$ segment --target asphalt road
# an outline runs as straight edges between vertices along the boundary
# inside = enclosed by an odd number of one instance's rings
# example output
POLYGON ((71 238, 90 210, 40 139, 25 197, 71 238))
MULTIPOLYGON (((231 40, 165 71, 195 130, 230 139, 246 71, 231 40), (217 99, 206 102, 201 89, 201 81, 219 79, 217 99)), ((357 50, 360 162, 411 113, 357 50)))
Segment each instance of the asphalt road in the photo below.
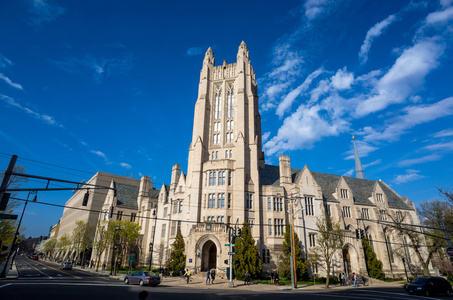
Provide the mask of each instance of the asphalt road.
POLYGON ((41 261, 34 261, 24 257, 19 257, 16 261, 20 276, 17 280, 0 280, 0 299, 19 299, 48 300, 58 299, 71 300, 79 299, 88 300, 93 299, 124 300, 128 299, 136 300, 139 292, 145 290, 149 292, 149 299, 213 300, 224 299, 240 300, 289 299, 319 299, 323 300, 342 299, 365 299, 369 300, 376 299, 414 300, 433 299, 448 299, 442 295, 431 297, 408 295, 401 287, 344 289, 296 290, 282 290, 270 291, 230 289, 213 289, 166 285, 164 281, 159 287, 141 287, 137 285, 127 285, 116 279, 110 279, 106 276, 95 274, 78 269, 70 270, 59 270, 57 264, 41 261))

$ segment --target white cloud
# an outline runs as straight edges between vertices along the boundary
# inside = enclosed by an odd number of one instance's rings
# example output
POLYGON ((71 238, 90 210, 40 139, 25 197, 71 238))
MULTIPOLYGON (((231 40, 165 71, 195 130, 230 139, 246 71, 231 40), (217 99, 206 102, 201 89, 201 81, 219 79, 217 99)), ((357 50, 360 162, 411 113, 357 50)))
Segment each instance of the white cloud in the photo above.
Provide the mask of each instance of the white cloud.
POLYGON ((33 19, 33 23, 38 25, 44 22, 51 22, 61 15, 64 14, 65 10, 64 8, 53 3, 55 1, 49 0, 32 0, 27 2, 31 3, 30 10, 35 16, 33 19))
POLYGON ((415 126, 435 120, 442 117, 448 116, 453 114, 453 97, 450 97, 433 104, 427 104, 410 106, 406 107, 403 111, 405 114, 396 117, 390 120, 382 132, 377 131, 375 128, 365 127, 360 134, 365 135, 364 140, 368 142, 385 141, 394 141, 396 140, 409 129, 415 126))
POLYGON ((377 82, 377 85, 371 94, 365 96, 365 100, 358 104, 355 113, 357 117, 363 117, 367 115, 384 109, 392 104, 401 103, 408 97, 422 86, 424 79, 428 73, 439 65, 438 59, 443 53, 446 46, 437 39, 432 38, 420 41, 410 48, 406 49, 396 61, 389 71, 377 82))
POLYGON ((406 174, 402 175, 399 175, 395 177, 394 182, 397 184, 405 183, 408 182, 424 178, 426 177, 421 175, 417 174, 421 171, 417 170, 411 170, 411 169, 406 171, 406 174))
POLYGON ((59 124, 54 118, 54 117, 44 114, 42 114, 38 113, 27 107, 22 106, 21 104, 14 99, 8 96, 0 94, 0 98, 4 101, 10 105, 19 109, 26 113, 43 122, 50 125, 54 125, 59 127, 63 127, 63 125, 59 124))
POLYGON ((268 139, 270 135, 270 132, 267 132, 263 134, 262 137, 262 142, 265 143, 268 139))
POLYGON ((439 23, 445 23, 452 19, 453 19, 453 7, 449 7, 444 10, 431 13, 426 17, 426 23, 429 25, 433 25, 439 23))
POLYGON ((413 159, 409 159, 401 161, 398 165, 401 166, 406 167, 410 166, 427 162, 436 161, 441 159, 442 157, 441 155, 435 154, 432 154, 413 159))
POLYGON ((378 159, 370 163, 362 165, 362 168, 365 169, 372 166, 380 164, 382 162, 381 159, 378 159))
POLYGON ((0 68, 5 68, 13 64, 12 63, 8 58, 7 58, 1 55, 0 56, 0 68))
POLYGON ((453 129, 446 129, 441 131, 434 134, 435 139, 436 138, 443 137, 446 137, 453 136, 453 129))
POLYGON ((22 90, 23 90, 23 88, 20 84, 12 82, 11 79, 6 76, 2 73, 0 73, 0 79, 1 79, 7 83, 9 85, 17 89, 22 90))
POLYGON ((127 169, 131 169, 132 167, 130 164, 126 163, 122 162, 124 163, 120 163, 120 167, 121 166, 127 169))
POLYGON ((453 151, 453 142, 449 142, 445 143, 439 143, 431 145, 424 147, 424 149, 427 149, 432 151, 436 150, 453 151))
POLYGON ((305 9, 305 17, 310 21, 314 20, 314 19, 322 17, 329 14, 333 9, 334 5, 340 1, 334 0, 307 0, 304 5, 305 9))
POLYGON ((105 159, 107 159, 106 155, 102 152, 100 151, 91 150, 90 152, 105 159))
POLYGON ((360 50, 359 55, 362 64, 366 63, 368 59, 368 54, 370 50, 373 40, 381 35, 386 28, 390 25, 396 20, 396 16, 395 15, 391 15, 387 17, 387 18, 371 27, 368 31, 365 38, 360 50))
POLYGON ((355 170, 353 169, 351 169, 349 170, 343 174, 343 176, 347 176, 351 177, 354 173, 355 170))
POLYGON ((348 128, 349 124, 340 118, 336 117, 337 112, 335 112, 336 102, 341 100, 341 98, 334 99, 332 96, 323 103, 309 107, 304 104, 300 105, 296 112, 285 119, 283 124, 278 131, 277 136, 275 136, 264 144, 267 155, 272 155, 286 150, 301 149, 309 149, 313 147, 314 142, 318 141, 327 136, 335 136, 344 131, 348 128), (329 118, 324 115, 331 115, 329 118))
POLYGON ((291 106, 294 101, 300 94, 308 89, 313 80, 323 72, 323 68, 320 68, 310 74, 304 81, 304 82, 297 87, 286 95, 283 100, 278 106, 276 112, 276 114, 280 117, 291 108, 291 106))
POLYGON ((354 81, 354 75, 353 73, 347 72, 347 68, 345 66, 343 69, 339 69, 335 75, 331 77, 331 80, 332 86, 338 90, 343 90, 350 89, 352 84, 354 81))
POLYGON ((203 52, 203 48, 199 47, 193 47, 188 49, 187 48, 186 55, 188 56, 192 56, 201 55, 203 52))

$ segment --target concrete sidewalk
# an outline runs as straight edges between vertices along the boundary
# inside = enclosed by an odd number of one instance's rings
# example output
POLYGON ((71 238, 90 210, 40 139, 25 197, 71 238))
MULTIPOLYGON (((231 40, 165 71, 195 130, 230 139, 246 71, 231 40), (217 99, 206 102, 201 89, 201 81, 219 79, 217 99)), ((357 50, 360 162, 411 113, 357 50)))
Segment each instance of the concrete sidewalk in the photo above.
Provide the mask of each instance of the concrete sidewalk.
MULTIPOLYGON (((8 264, 6 271, 6 277, 0 279, 1 280, 17 279, 19 276, 19 274, 16 268, 16 264, 14 262, 11 269, 10 264, 8 264)), ((0 264, 0 273, 2 272, 6 261, 5 261, 0 264)))
MULTIPOLYGON (((188 284, 180 284, 180 277, 172 277, 168 276, 161 279, 161 286, 198 288, 203 289, 231 289, 229 286, 229 281, 225 278, 216 278, 214 284, 206 284, 206 275, 197 274, 192 277, 195 282, 188 284)), ((256 291, 269 291, 292 290, 291 285, 280 285, 262 284, 258 283, 245 285, 244 281, 237 280, 233 280, 234 285, 234 289, 256 291)), ((342 290, 351 289, 383 287, 393 287, 402 286, 399 282, 393 282, 389 283, 380 281, 373 281, 373 284, 364 287, 362 286, 355 288, 352 286, 347 286, 331 285, 328 290, 335 289, 342 290)), ((110 271, 100 271, 96 272, 95 269, 76 267, 74 268, 89 272, 91 272, 100 275, 104 275, 110 278, 122 281, 124 280, 124 275, 108 275, 110 271)), ((301 285, 296 288, 298 290, 327 290, 324 285, 301 285)))

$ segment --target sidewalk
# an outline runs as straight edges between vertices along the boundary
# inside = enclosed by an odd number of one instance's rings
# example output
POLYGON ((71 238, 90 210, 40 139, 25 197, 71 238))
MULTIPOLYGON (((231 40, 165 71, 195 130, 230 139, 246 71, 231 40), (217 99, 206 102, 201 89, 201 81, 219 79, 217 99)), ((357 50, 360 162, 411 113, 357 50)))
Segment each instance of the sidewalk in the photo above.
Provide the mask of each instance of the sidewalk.
MULTIPOLYGON (((19 276, 19 274, 16 268, 16 264, 14 262, 13 265, 11 269, 10 268, 10 264, 8 264, 6 271, 6 277, 4 278, 0 278, 0 280, 2 280, 17 279, 19 276)), ((0 273, 2 272, 6 261, 3 261, 0 265, 0 273)))
MULTIPOLYGON (((191 288, 208 289, 224 289, 226 290, 230 289, 228 279, 224 278, 216 278, 214 284, 206 284, 206 275, 197 274, 193 276, 194 282, 190 284, 180 284, 180 277, 172 277, 168 276, 163 278, 160 285, 163 286, 191 288)), ((254 291, 269 291, 292 290, 291 285, 280 285, 280 286, 268 284, 255 284, 245 285, 243 281, 237 280, 233 280, 234 285, 234 289, 254 291)), ((401 284, 394 282, 389 283, 376 281, 370 286, 362 286, 355 288, 352 286, 347 286, 331 285, 328 289, 353 289, 383 287, 401 286, 401 284)), ((77 265, 75 268, 88 272, 91 272, 103 276, 107 276, 110 278, 122 281, 124 280, 124 275, 109 275, 109 271, 100 271, 96 272, 95 269, 85 268, 83 269, 77 265)), ((300 285, 295 289, 300 290, 326 290, 324 285, 300 285)))

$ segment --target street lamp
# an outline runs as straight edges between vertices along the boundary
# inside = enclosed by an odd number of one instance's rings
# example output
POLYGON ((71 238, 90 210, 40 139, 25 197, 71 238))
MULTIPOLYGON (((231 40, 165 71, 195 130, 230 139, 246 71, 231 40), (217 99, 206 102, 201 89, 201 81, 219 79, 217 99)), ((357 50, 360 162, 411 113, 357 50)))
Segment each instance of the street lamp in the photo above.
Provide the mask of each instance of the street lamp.
POLYGON ((153 249, 153 245, 155 237, 156 228, 157 222, 157 213, 155 208, 153 211, 153 214, 155 221, 153 232, 153 236, 152 241, 149 245, 150 249, 150 256, 149 271, 151 271, 152 265, 153 249))
POLYGON ((117 247, 116 243, 117 237, 117 233, 119 229, 118 225, 117 227, 116 225, 115 230, 113 245, 113 248, 111 264, 111 268, 110 275, 112 275, 116 274, 116 270, 115 265, 116 265, 115 256, 117 247))

